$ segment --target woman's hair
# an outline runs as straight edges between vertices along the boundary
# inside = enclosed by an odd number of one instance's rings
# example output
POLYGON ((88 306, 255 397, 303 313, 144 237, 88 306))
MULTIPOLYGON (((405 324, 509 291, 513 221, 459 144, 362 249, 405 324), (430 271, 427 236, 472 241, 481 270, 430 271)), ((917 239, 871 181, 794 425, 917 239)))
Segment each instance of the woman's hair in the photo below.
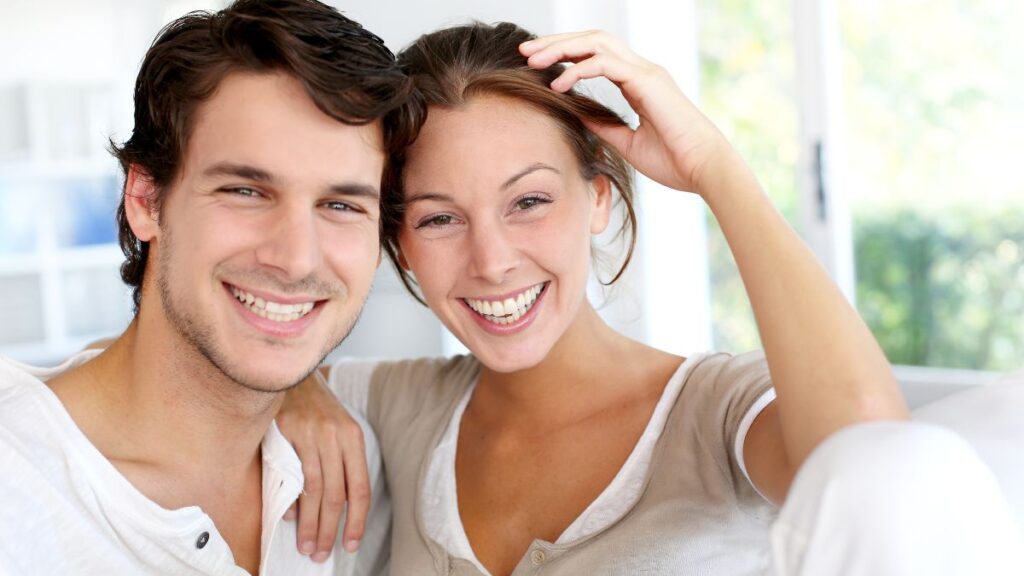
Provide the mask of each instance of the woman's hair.
MULTIPOLYGON (((322 112, 347 125, 365 125, 378 120, 405 101, 410 91, 410 80, 399 70, 393 55, 381 39, 333 8, 315 0, 237 0, 219 12, 193 12, 168 24, 159 34, 143 60, 135 88, 135 122, 132 136, 120 146, 112 142, 111 149, 126 175, 132 165, 138 166, 155 186, 154 208, 159 209, 161 196, 178 175, 199 107, 213 95, 223 79, 235 72, 267 73, 282 72, 301 82, 307 94, 322 112)), ((123 197, 117 213, 120 244, 126 260, 120 268, 123 281, 133 288, 134 309, 139 309, 142 282, 148 259, 149 244, 138 239, 129 225, 123 197)), ((389 139, 391 145, 400 146, 399 140, 389 139)))
MULTIPOLYGON (((624 262, 616 273, 605 285, 613 284, 624 272, 632 257, 635 244, 636 217, 633 205, 633 172, 631 166, 613 149, 602 141, 583 124, 582 119, 602 124, 625 125, 624 121, 607 107, 573 89, 565 93, 558 93, 549 86, 565 69, 565 65, 555 65, 543 70, 531 69, 519 51, 520 43, 536 38, 533 34, 511 23, 473 24, 448 28, 422 36, 398 55, 399 66, 413 79, 413 94, 408 101, 385 118, 385 136, 399 142, 413 142, 426 121, 428 106, 458 108, 477 96, 500 96, 517 100, 534 108, 554 119, 573 150, 583 177, 589 181, 599 176, 608 177, 625 207, 623 221, 617 233, 619 238, 628 238, 628 248, 624 262)), ((381 226, 383 246, 406 287, 422 304, 423 300, 417 293, 414 279, 400 266, 398 238, 404 218, 404 181, 405 149, 394 150, 382 182, 381 226)))

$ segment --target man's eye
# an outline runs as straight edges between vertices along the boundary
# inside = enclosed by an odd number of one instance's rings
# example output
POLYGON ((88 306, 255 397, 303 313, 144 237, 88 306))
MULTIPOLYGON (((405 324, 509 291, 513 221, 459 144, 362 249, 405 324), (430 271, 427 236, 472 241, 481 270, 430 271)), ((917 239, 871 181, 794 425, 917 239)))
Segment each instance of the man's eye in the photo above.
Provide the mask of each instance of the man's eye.
POLYGON ((355 207, 350 204, 344 202, 338 201, 331 201, 323 204, 323 206, 331 210, 338 211, 358 211, 355 207))
POLYGON ((237 187, 228 189, 228 191, 241 196, 248 197, 256 197, 260 195, 260 193, 254 189, 246 187, 237 187))

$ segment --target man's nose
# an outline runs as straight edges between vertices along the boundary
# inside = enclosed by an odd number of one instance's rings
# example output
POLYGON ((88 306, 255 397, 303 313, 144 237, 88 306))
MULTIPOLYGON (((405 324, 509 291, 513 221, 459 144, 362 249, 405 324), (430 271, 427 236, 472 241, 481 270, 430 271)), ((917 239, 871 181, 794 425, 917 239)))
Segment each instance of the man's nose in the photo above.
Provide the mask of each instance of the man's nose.
POLYGON ((306 278, 313 274, 321 264, 322 257, 314 211, 310 208, 284 205, 272 216, 273 220, 264 232, 266 236, 260 244, 256 255, 258 263, 274 271, 282 281, 291 282, 306 278))

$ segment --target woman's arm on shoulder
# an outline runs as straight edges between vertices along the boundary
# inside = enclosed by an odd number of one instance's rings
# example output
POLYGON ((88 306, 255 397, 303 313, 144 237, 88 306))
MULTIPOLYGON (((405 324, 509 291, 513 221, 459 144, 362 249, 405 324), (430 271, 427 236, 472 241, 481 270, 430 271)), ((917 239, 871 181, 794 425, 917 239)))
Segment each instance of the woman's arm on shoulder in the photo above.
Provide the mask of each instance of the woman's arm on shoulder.
POLYGON ((325 560, 333 549, 342 513, 346 514, 342 540, 344 548, 351 552, 357 548, 363 536, 371 499, 371 493, 364 430, 356 418, 365 416, 365 403, 360 407, 360 386, 367 387, 372 368, 364 363, 352 364, 360 372, 346 373, 347 378, 340 378, 333 371, 344 363, 319 368, 287 393, 276 419, 278 427, 293 446, 302 464, 304 479, 303 492, 286 514, 285 519, 297 519, 297 545, 302 553, 311 555, 315 560, 325 560), (355 410, 355 418, 345 407, 355 410), (343 406, 339 396, 347 401, 343 406))

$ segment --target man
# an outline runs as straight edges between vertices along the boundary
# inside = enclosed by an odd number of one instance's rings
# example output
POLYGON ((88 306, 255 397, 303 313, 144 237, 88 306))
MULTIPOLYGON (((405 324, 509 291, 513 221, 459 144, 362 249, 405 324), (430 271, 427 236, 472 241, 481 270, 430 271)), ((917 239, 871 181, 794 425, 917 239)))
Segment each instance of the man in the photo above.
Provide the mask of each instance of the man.
MULTIPOLYGON (((273 423, 283 392, 305 378, 350 331, 366 298, 379 258, 378 195, 385 154, 379 119, 405 99, 410 86, 381 40, 330 8, 312 0, 240 0, 217 14, 192 13, 167 26, 147 53, 135 87, 135 126, 131 139, 113 150, 126 174, 123 200, 118 212, 121 244, 127 258, 121 276, 135 291, 136 316, 126 332, 101 353, 86 351, 55 370, 36 370, 0 360, 0 574, 318 574, 343 572, 320 552, 311 561, 296 548, 296 524, 279 520, 303 489, 302 466, 273 423)), ((334 555, 338 562, 352 563, 352 556, 334 555)))

